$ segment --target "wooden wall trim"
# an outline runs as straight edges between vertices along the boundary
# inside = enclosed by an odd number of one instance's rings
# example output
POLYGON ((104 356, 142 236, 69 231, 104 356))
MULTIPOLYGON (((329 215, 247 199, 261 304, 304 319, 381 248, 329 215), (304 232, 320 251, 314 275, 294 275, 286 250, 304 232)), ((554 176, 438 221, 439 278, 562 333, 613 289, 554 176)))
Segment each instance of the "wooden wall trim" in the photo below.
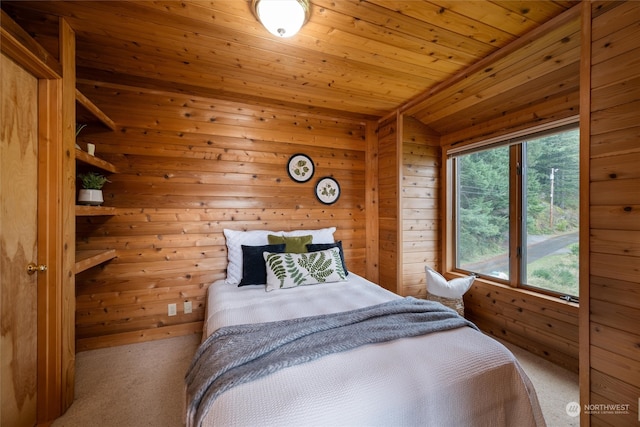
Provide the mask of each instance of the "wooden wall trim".
POLYGON ((533 126, 529 123, 521 128, 515 129, 503 129, 494 136, 490 137, 482 136, 477 136, 470 139, 462 141, 451 137, 451 135, 442 138, 442 142, 444 153, 447 157, 459 152, 483 147, 513 139, 529 136, 532 134, 543 132, 561 127, 579 123, 579 115, 573 114, 556 120, 548 121, 533 126))
POLYGON ((20 63, 25 69, 39 78, 52 79, 60 79, 62 75, 62 69, 60 63, 51 55, 11 18, 4 10, 0 10, 1 27, 0 28, 1 49, 7 56, 20 63))
POLYGON ((443 148, 441 154, 441 162, 440 179, 441 183, 440 198, 440 216, 443 220, 441 226, 443 229, 440 235, 441 241, 441 266, 442 272, 448 272, 452 271, 454 267, 453 260, 453 254, 450 252, 453 247, 453 243, 454 234, 453 221, 445 219, 454 217, 454 209, 453 198, 448 196, 453 190, 453 159, 449 158, 447 154, 447 150, 443 148))
POLYGON ((367 240, 366 255, 366 278, 374 283, 378 283, 379 279, 379 223, 378 208, 379 204, 378 193, 378 134, 377 136, 378 124, 374 121, 369 121, 366 125, 366 140, 367 144, 366 157, 365 182, 365 188, 366 236, 367 240))
POLYGON ((75 60, 75 33, 71 27, 65 19, 60 19, 59 33, 60 57, 63 71, 62 88, 62 145, 61 150, 63 154, 62 169, 62 190, 61 194, 62 210, 61 223, 63 236, 62 249, 62 283, 61 300, 62 320, 61 329, 62 351, 62 393, 61 404, 63 413, 73 403, 75 384, 75 213, 75 200, 76 196, 75 187, 76 176, 75 155, 75 107, 76 103, 75 60))
POLYGON ((396 118, 396 126, 397 126, 395 138, 396 138, 395 145, 397 164, 396 163, 397 173, 397 179, 395 183, 396 189, 395 189, 398 199, 396 205, 396 240, 397 244, 396 255, 397 264, 396 269, 396 291, 402 295, 404 292, 402 279, 403 275, 402 262, 404 254, 403 245, 403 220, 402 216, 403 206, 402 188, 403 178, 403 146, 404 124, 404 116, 398 111, 396 118))
POLYGON ((575 92, 545 99, 541 102, 530 105, 521 110, 512 111, 497 119, 478 124, 470 128, 463 129, 443 136, 442 141, 443 146, 456 144, 456 148, 463 145, 471 145, 486 140, 505 140, 507 136, 530 133, 533 125, 542 130, 577 121, 576 110, 579 104, 579 94, 577 89, 575 92))
POLYGON ((60 109, 61 105, 61 80, 39 80, 39 145, 38 150, 39 162, 38 239, 39 264, 48 265, 47 273, 38 276, 38 412, 37 419, 39 424, 55 419, 61 414, 60 396, 63 385, 62 381, 61 360, 62 355, 61 324, 62 266, 61 248, 62 244, 61 212, 62 164, 60 109))
MULTIPOLYGON (((580 404, 587 404, 590 400, 591 384, 590 371, 591 360, 590 353, 590 238, 590 175, 591 117, 591 59, 592 29, 591 2, 582 2, 581 7, 582 19, 581 28, 580 90, 580 199, 579 244, 580 248, 579 261, 579 295, 580 299, 579 322, 579 386, 580 404)), ((580 412, 580 425, 586 427, 590 426, 591 417, 584 411, 580 412)))
MULTIPOLYGON (((492 281, 480 278, 475 278, 474 283, 480 283, 500 289, 508 290, 524 297, 538 299, 542 303, 551 306, 556 310, 565 312, 573 316, 579 316, 579 304, 562 300, 556 297, 529 290, 524 288, 515 288, 506 284, 497 283, 492 281)), ((443 275, 448 279, 467 277, 464 274, 452 272, 447 272, 443 275)))

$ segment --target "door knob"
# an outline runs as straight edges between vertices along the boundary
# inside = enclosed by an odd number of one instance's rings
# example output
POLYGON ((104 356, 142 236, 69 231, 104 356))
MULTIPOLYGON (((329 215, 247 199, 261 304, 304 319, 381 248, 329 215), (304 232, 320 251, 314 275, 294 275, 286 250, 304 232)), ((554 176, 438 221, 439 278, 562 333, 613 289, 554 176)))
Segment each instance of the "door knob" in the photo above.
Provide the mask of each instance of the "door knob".
POLYGON ((32 275, 33 274, 39 271, 43 272, 47 271, 47 266, 43 264, 39 266, 32 262, 28 264, 26 269, 28 274, 32 275))

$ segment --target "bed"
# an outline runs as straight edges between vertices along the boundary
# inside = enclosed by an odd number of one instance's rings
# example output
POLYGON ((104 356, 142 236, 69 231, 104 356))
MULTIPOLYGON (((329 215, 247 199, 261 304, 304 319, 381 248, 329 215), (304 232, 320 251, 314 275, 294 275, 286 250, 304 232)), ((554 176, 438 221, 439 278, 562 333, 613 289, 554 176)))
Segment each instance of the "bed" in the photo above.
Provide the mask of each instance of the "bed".
MULTIPOLYGON (((187 376, 187 426, 370 426, 545 426, 544 421, 533 386, 512 354, 501 344, 472 327, 463 326, 438 332, 365 345, 333 353, 231 386, 205 405, 201 401, 196 404, 188 385, 195 375, 196 356, 187 376)), ((344 280, 265 292, 265 286, 237 286, 221 279, 209 286, 203 334, 203 344, 213 335, 223 330, 251 326, 270 327, 288 319, 305 320, 318 316, 325 318, 398 303, 404 299, 350 271, 344 280)))

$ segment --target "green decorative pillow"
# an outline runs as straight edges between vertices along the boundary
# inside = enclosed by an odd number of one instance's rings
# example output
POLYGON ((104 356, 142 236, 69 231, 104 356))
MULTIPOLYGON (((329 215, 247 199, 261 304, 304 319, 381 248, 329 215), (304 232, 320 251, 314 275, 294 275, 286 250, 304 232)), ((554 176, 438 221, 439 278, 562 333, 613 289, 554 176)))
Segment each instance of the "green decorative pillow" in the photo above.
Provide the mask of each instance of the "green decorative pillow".
POLYGON ((334 243, 327 243, 311 244, 307 245, 308 252, 314 252, 329 249, 334 247, 339 249, 340 257, 341 257, 342 265, 345 275, 349 274, 345 261, 343 249, 342 244, 342 240, 334 243))
POLYGON ((322 283, 344 281, 346 277, 342 264, 338 248, 332 248, 327 250, 308 253, 264 253, 267 275, 266 291, 270 291, 276 289, 285 288, 322 283))
POLYGON ((270 245, 279 244, 285 244, 285 252, 290 253, 304 253, 308 252, 306 245, 311 244, 313 239, 312 235, 296 236, 288 236, 288 237, 277 235, 268 235, 268 241, 270 245))

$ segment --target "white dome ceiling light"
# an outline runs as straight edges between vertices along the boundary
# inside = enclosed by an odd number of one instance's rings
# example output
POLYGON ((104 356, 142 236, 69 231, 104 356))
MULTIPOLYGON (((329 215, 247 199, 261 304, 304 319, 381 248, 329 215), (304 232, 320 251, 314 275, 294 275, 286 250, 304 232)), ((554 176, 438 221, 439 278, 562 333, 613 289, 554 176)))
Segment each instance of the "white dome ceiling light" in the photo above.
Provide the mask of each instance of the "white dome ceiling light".
POLYGON ((310 4, 308 0, 252 0, 252 8, 255 15, 265 28, 273 35, 284 38, 291 37, 296 34, 309 19, 310 11, 310 4))

